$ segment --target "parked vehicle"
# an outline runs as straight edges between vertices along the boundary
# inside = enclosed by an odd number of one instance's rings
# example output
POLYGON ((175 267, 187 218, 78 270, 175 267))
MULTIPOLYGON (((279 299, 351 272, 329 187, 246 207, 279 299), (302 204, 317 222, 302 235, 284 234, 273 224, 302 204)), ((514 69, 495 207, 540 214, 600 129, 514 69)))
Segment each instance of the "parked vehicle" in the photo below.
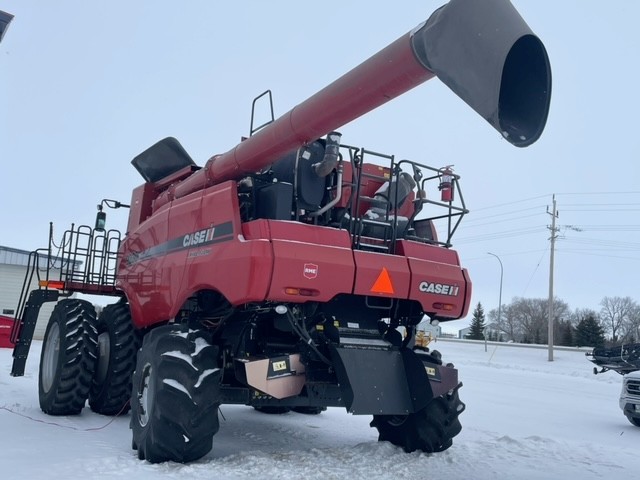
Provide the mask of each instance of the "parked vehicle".
POLYGON ((619 405, 627 419, 634 425, 640 427, 640 343, 629 344, 613 347, 599 347, 586 354, 590 361, 601 368, 594 367, 594 374, 603 373, 610 370, 615 371, 623 376, 622 388, 619 400, 619 405))

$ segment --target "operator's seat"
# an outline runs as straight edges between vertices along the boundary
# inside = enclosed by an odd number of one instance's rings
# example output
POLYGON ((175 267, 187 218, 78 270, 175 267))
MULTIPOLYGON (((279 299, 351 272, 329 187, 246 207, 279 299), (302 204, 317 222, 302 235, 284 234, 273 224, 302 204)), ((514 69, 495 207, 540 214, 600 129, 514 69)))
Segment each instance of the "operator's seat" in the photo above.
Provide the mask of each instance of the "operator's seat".
POLYGON ((398 176, 393 178, 391 182, 387 181, 376 191, 373 198, 370 203, 370 207, 364 214, 364 218, 372 223, 363 222, 363 228, 362 235, 375 238, 385 238, 388 227, 379 223, 387 223, 387 217, 389 226, 396 221, 396 238, 403 237, 407 229, 410 220, 405 216, 398 215, 391 212, 398 212, 416 186, 416 182, 410 174, 406 172, 401 172, 398 176))

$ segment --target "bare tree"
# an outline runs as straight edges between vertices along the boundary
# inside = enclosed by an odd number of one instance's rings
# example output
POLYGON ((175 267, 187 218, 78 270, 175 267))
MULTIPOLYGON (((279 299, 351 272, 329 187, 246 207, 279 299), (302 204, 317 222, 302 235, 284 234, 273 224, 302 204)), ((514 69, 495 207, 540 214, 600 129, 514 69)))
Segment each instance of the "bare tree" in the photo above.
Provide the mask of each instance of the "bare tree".
POLYGON ((598 313, 594 310, 587 308, 576 308, 570 315, 570 320, 574 326, 578 324, 581 321, 590 316, 597 320, 601 325, 602 323, 598 313))
POLYGON ((640 341, 640 305, 634 301, 630 309, 621 329, 621 342, 626 343, 634 343, 640 341))
MULTIPOLYGON (((544 343, 548 341, 548 300, 514 297, 510 304, 502 306, 500 330, 505 333, 508 339, 529 343, 544 343)), ((563 301, 556 298, 553 305, 555 325, 555 333, 560 339, 560 320, 571 320, 571 315, 568 305, 563 301)), ((489 312, 489 319, 493 321, 497 320, 497 313, 495 309, 489 312)))
POLYGON ((516 319, 515 310, 511 310, 511 305, 506 304, 501 306, 501 319, 498 320, 497 309, 493 309, 489 312, 488 317, 490 321, 498 326, 498 330, 503 333, 506 341, 511 341, 520 342, 522 339, 522 330, 517 318, 516 319))
POLYGON ((628 297, 604 297, 600 303, 601 307, 600 316, 606 331, 611 334, 611 338, 614 343, 619 342, 619 335, 622 334, 623 338, 633 332, 634 314, 638 310, 638 306, 632 298, 628 297))
POLYGON ((523 340, 526 343, 543 343, 547 324, 546 321, 548 309, 543 299, 516 298, 512 303, 512 307, 516 312, 516 317, 521 326, 524 337, 523 340))

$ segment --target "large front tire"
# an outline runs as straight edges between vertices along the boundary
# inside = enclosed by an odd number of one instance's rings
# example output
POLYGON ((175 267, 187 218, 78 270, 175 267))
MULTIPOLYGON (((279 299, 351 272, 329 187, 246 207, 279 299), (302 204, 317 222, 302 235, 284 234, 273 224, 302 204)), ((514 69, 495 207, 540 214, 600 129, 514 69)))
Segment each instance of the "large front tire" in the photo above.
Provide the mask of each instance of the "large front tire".
POLYGON ((97 334, 94 326, 96 314, 93 305, 87 301, 75 299, 63 299, 55 306, 48 323, 41 352, 39 376, 39 403, 43 412, 50 415, 75 415, 80 413, 86 402, 90 390, 96 362, 97 334))
POLYGON ((219 428, 218 409, 220 402, 220 386, 221 372, 217 365, 217 347, 211 345, 204 331, 188 331, 180 325, 159 326, 146 335, 137 359, 133 380, 131 412, 132 446, 138 450, 138 457, 153 463, 172 461, 183 463, 199 459, 211 450, 213 437, 219 428))
POLYGON ((453 443, 453 439, 461 430, 461 425, 458 416, 464 411, 465 405, 460 400, 458 394, 459 384, 453 391, 435 398, 423 409, 412 414, 399 416, 391 415, 375 415, 371 425, 379 430, 379 441, 388 441, 395 445, 402 447, 407 452, 418 450, 428 453, 440 452, 449 448, 453 443))
POLYGON ((141 343, 140 338, 131 321, 131 316, 128 304, 120 302, 105 306, 97 320, 96 325, 98 344, 98 356, 92 385, 89 395, 89 405, 93 412, 104 415, 114 415, 128 412, 130 407, 129 402, 131 395, 131 378, 135 367, 136 355, 141 343))

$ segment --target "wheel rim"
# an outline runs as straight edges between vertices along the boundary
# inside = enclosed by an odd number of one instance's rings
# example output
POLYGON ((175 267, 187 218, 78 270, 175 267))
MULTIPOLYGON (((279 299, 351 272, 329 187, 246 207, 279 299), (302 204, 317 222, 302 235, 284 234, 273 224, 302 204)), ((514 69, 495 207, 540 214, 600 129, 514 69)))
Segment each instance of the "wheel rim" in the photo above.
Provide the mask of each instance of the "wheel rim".
POLYGON ((45 392, 48 392, 51 388, 53 384, 57 368, 60 348, 60 328, 57 323, 53 323, 47 335, 44 350, 42 369, 42 387, 45 392))
POLYGON ((149 420, 153 402, 153 398, 150 394, 151 384, 151 379, 152 367, 148 362, 143 369, 139 386, 137 399, 138 405, 138 412, 137 416, 139 422, 142 427, 146 426, 149 420))
POLYGON ((95 374, 95 383, 101 385, 105 381, 108 371, 110 352, 110 337, 108 332, 103 332, 98 337, 98 359, 95 374))

